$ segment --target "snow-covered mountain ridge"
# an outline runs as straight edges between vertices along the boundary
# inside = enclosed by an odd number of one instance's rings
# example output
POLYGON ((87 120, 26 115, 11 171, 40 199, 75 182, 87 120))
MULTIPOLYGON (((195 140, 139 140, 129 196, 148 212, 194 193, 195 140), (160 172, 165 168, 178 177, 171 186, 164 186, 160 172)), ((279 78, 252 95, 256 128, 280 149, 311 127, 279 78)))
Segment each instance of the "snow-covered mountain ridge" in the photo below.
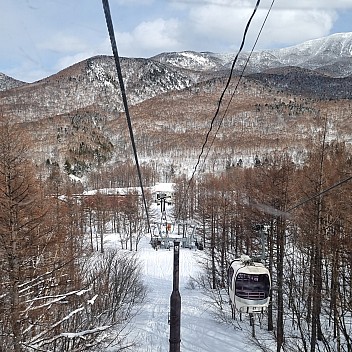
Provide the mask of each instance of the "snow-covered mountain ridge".
MULTIPOLYGON (((15 114, 21 121, 39 119, 43 117, 66 113, 75 110, 90 107, 99 107, 110 112, 117 111, 122 111, 122 102, 113 58, 109 56, 96 56, 73 65, 47 78, 31 84, 16 81, 5 75, 0 75, 0 106, 5 106, 4 113, 15 114), (25 103, 26 109, 18 108, 25 103)), ((148 59, 138 58, 121 58, 121 64, 127 93, 130 105, 134 105, 158 95, 172 91, 185 89, 201 82, 208 81, 222 77, 228 77, 234 54, 225 54, 186 52, 164 53, 148 59)), ((268 51, 254 52, 249 60, 245 75, 272 73, 273 69, 284 69, 288 66, 314 70, 326 81, 324 76, 336 78, 349 77, 352 73, 352 33, 341 33, 307 42, 290 48, 268 51)), ((346 94, 335 96, 335 92, 349 92, 350 82, 341 82, 345 87, 339 90, 334 89, 324 93, 327 97, 332 94, 331 98, 346 98, 346 94)), ((244 52, 240 57, 235 67, 235 74, 241 72, 249 54, 244 52)), ((313 88, 298 92, 302 94, 314 91, 316 84, 313 88)), ((329 90, 329 83, 323 85, 325 90, 329 90)), ((301 87, 292 87, 295 91, 301 87)))
MULTIPOLYGON (((331 137, 338 136, 351 142, 350 114, 352 101, 352 84, 350 51, 352 32, 305 43, 297 49, 254 53, 239 87, 235 89, 238 79, 237 74, 242 71, 241 65, 245 60, 245 52, 236 65, 232 81, 224 101, 232 94, 234 98, 226 112, 222 129, 215 140, 212 148, 215 152, 211 171, 222 168, 234 159, 258 153, 254 140, 264 139, 261 148, 270 149, 270 144, 294 149, 298 143, 302 150, 311 132, 319 129, 319 118, 322 112, 331 118, 331 137), (303 66, 283 65, 294 62, 303 66), (311 68, 304 68, 302 62, 309 64, 311 68), (242 142, 237 141, 240 133, 242 142), (295 55, 302 51, 302 57, 295 55)), ((117 162, 130 158, 129 140, 124 117, 122 100, 113 56, 96 56, 73 65, 51 76, 36 82, 7 85, 11 78, 4 76, 0 98, 0 108, 3 118, 10 117, 12 122, 21 123, 35 136, 33 152, 39 165, 54 162, 60 165, 75 165, 81 169, 91 169, 113 159, 117 162)), ((187 158, 192 164, 209 128, 209 124, 229 76, 232 56, 223 54, 184 52, 161 54, 149 59, 139 58, 121 58, 121 67, 135 132, 142 160, 163 164, 167 170, 183 169, 187 158)))
MULTIPOLYGON (((288 66, 294 66, 313 70, 318 69, 322 72, 335 77, 345 77, 352 74, 352 32, 348 33, 340 33, 312 40, 293 46, 281 49, 256 51, 252 53, 246 69, 246 73, 255 73, 262 72, 267 69, 288 66), (339 65, 342 61, 345 65, 339 65), (338 66, 338 68, 331 66, 333 65, 338 66)), ((223 54, 207 52, 194 52, 186 51, 184 52, 166 53, 158 55, 152 58, 157 61, 181 68, 201 70, 205 71, 210 70, 230 69, 236 53, 231 53, 223 54)), ((248 52, 242 52, 235 68, 240 71, 250 55, 248 52)))
POLYGON ((19 81, 4 74, 0 72, 0 91, 4 90, 18 87, 23 85, 27 83, 20 81, 19 81))
MULTIPOLYGON (((338 33, 325 37, 312 40, 290 47, 279 49, 255 51, 251 54, 245 73, 248 74, 262 72, 268 69, 289 66, 301 67, 306 69, 317 70, 333 77, 345 77, 352 74, 352 32, 346 33, 338 33)), ((191 71, 198 72, 197 79, 199 79, 199 72, 216 72, 230 69, 237 52, 231 53, 220 53, 204 52, 184 51, 182 52, 174 52, 162 53, 148 59, 122 58, 122 61, 138 62, 141 65, 154 65, 162 64, 163 67, 168 66, 172 71, 172 68, 186 70, 189 76, 191 71)), ((0 91, 20 86, 26 83, 18 81, 0 72, 0 91)), ((100 56, 83 61, 73 66, 79 65, 86 62, 90 63, 99 57, 104 71, 109 65, 114 71, 113 61, 105 56, 100 56), (106 62, 102 64, 102 58, 106 58, 106 62)), ((240 73, 250 54, 249 52, 241 52, 235 69, 240 73)), ((137 65, 129 64, 128 68, 138 69, 137 65)), ((182 83, 180 88, 185 87, 182 83)), ((66 68, 61 72, 66 72, 66 68)))

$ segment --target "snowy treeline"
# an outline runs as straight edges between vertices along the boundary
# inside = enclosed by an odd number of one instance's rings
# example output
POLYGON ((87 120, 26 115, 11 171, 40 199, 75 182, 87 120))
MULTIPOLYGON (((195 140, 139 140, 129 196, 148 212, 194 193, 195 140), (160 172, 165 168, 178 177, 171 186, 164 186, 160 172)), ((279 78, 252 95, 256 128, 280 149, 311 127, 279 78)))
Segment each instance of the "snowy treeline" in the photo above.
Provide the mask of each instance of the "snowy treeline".
MULTIPOLYGON (((169 177, 175 180, 175 215, 180 220, 197 219, 198 235, 204 246, 206 257, 204 264, 205 279, 202 283, 205 289, 221 294, 226 292, 228 262, 244 252, 251 256, 260 256, 262 250, 258 226, 265 229, 266 264, 273 278, 272 302, 267 315, 267 326, 276 342, 277 351, 351 351, 352 297, 351 182, 344 182, 327 192, 322 192, 351 175, 352 154, 349 146, 335 141, 328 141, 323 131, 297 164, 287 152, 267 153, 264 159, 260 154, 251 167, 229 164, 224 172, 215 174, 201 172, 190 182, 187 176, 177 177, 170 171, 169 177)), ((66 182, 58 167, 50 164, 50 174, 47 180, 38 179, 35 167, 27 159, 29 147, 17 128, 4 124, 0 134, 0 267, 2 279, 0 286, 0 331, 2 351, 41 351, 90 350, 111 338, 110 329, 114 331, 114 343, 126 346, 125 328, 134 312, 134 305, 143 301, 146 291, 141 279, 139 262, 132 253, 137 249, 141 234, 146 224, 140 197, 132 191, 126 194, 84 193, 82 186, 66 182), (105 234, 110 231, 118 235, 121 247, 130 251, 105 251, 105 234)), ((110 186, 135 184, 131 164, 103 175, 93 174, 87 180, 91 187, 110 182, 110 186)), ((157 178, 157 169, 145 165, 143 178, 152 182, 157 178)), ((228 303, 220 297, 215 302, 220 306, 228 303)), ((147 194, 149 207, 151 198, 147 194)))
POLYGON ((108 332, 113 328, 114 336, 110 342, 119 345, 124 342, 126 326, 134 313, 135 304, 143 302, 146 290, 141 280, 140 265, 137 259, 132 253, 113 251, 106 253, 93 252, 87 244, 85 232, 89 222, 89 211, 83 207, 80 199, 74 196, 76 189, 70 184, 65 184, 59 173, 53 172, 46 182, 37 179, 35 167, 28 158, 29 145, 19 129, 8 124, 3 124, 0 133, 0 276, 0 351, 84 351, 96 347, 109 336, 108 332))
MULTIPOLYGON (((272 303, 267 314, 267 326, 275 338, 278 351, 352 351, 352 241, 351 237, 352 225, 352 181, 342 183, 328 192, 323 191, 351 176, 352 156, 351 149, 343 143, 327 142, 322 135, 318 143, 311 145, 306 158, 300 165, 293 163, 290 155, 284 152, 273 154, 264 162, 259 160, 256 166, 250 168, 232 167, 220 175, 208 174, 191 183, 186 179, 179 180, 175 193, 177 198, 175 209, 181 210, 177 216, 182 219, 196 218, 199 225, 199 235, 204 243, 207 259, 204 263, 207 279, 201 281, 205 289, 220 293, 227 289, 227 266, 230 261, 243 253, 260 258, 262 254, 261 233, 257 228, 265 230, 265 242, 266 264, 273 276, 272 303)), ((217 302, 221 308, 226 303, 219 295, 217 302)))

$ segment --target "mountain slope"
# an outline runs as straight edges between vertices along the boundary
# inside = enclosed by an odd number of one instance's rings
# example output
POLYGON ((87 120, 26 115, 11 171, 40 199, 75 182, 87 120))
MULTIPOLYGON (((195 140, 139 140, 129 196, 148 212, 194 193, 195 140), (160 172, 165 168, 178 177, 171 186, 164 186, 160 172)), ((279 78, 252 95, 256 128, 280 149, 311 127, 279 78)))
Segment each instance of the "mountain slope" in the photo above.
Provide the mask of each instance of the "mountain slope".
POLYGON ((332 77, 321 73, 317 71, 313 71, 296 67, 284 67, 265 71, 265 73, 258 73, 248 76, 262 82, 270 89, 275 87, 275 89, 287 91, 297 95, 301 95, 323 99, 352 99, 352 76, 340 78, 332 77))
POLYGON ((2 91, 14 88, 19 87, 23 85, 27 84, 27 83, 14 79, 0 72, 0 91, 2 91))
POLYGON ((304 68, 314 69, 328 65, 341 60, 352 59, 352 33, 338 33, 330 36, 313 40, 294 46, 277 50, 273 52, 283 65, 306 67, 304 68))
MULTIPOLYGON (((286 48, 274 50, 266 50, 254 52, 251 55, 246 68, 246 73, 255 73, 262 72, 268 69, 289 66, 294 66, 314 70, 318 70, 323 73, 336 77, 345 77, 352 74, 352 32, 350 33, 341 33, 305 42, 301 44, 286 48)), ((154 60, 181 68, 191 68, 199 70, 210 70, 217 71, 230 68, 237 53, 228 54, 184 52, 178 53, 164 53, 151 58, 154 60)), ((249 52, 241 52, 234 70, 241 72, 249 57, 249 52)))
MULTIPOLYGON (((20 121, 28 121, 68 112, 92 106, 96 106, 109 112, 119 111, 123 110, 122 101, 113 57, 99 56, 78 63, 54 75, 40 81, 13 89, 0 92, 0 104, 6 114, 17 116, 20 121)), ((157 95, 173 89, 183 89, 198 81, 202 75, 195 72, 189 72, 164 65, 148 59, 132 59, 122 58, 121 63, 124 81, 130 104, 133 105, 157 95)))
MULTIPOLYGON (((199 167, 206 172, 215 172, 235 163, 239 158, 249 161, 256 153, 269 154, 274 150, 289 149, 299 158, 305 150, 307 143, 321 128, 321 116, 329 116, 329 137, 352 142, 350 115, 352 100, 352 77, 336 78, 325 72, 335 70, 339 75, 349 70, 348 52, 350 33, 344 45, 335 44, 340 37, 329 38, 301 46, 302 58, 297 55, 296 62, 312 62, 318 47, 325 46, 321 52, 328 53, 326 48, 338 46, 342 57, 334 56, 341 64, 328 65, 326 60, 320 60, 324 65, 313 70, 296 66, 282 66, 282 60, 296 57, 293 49, 278 52, 263 52, 254 54, 250 62, 251 68, 239 84, 239 76, 245 55, 238 61, 227 92, 222 94, 230 73, 231 55, 187 52, 162 54, 150 59, 121 58, 121 65, 138 151, 143 162, 151 164, 162 174, 167 175, 171 172, 185 172, 197 159, 222 95, 223 99, 209 139, 210 152, 207 161, 199 167)), ((33 156, 38 165, 57 164, 78 174, 84 174, 98 167, 123 163, 132 156, 119 85, 117 80, 114 59, 108 56, 97 56, 76 64, 40 81, 0 91, 0 107, 3 119, 9 117, 14 122, 21 123, 32 134, 34 143, 33 156)))

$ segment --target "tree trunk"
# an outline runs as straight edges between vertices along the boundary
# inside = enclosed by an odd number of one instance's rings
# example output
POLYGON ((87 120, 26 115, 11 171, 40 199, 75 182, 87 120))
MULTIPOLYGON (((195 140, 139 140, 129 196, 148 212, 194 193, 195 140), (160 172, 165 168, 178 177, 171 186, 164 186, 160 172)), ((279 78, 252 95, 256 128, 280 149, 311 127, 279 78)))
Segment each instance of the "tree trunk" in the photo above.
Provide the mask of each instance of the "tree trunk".
POLYGON ((284 220, 280 217, 277 222, 278 222, 277 235, 277 285, 278 289, 277 298, 277 310, 278 308, 277 317, 277 352, 280 352, 284 341, 284 324, 283 320, 284 314, 283 289, 284 275, 283 277, 284 271, 284 237, 285 231, 284 220))
MULTIPOLYGON (((20 345, 21 336, 19 306, 19 289, 18 284, 19 266, 18 261, 16 256, 17 250, 17 244, 14 238, 12 241, 12 254, 10 259, 9 257, 9 270, 10 268, 9 276, 10 280, 11 310, 11 319, 10 317, 12 331, 13 341, 13 347, 15 352, 21 352, 21 343, 20 345)), ((16 236, 16 233, 11 236, 16 236)))
MULTIPOLYGON (((268 269, 271 274, 273 271, 273 244, 273 221, 271 221, 268 237, 268 242, 269 258, 269 262, 268 269)), ((268 331, 273 331, 274 327, 273 326, 273 319, 272 300, 272 290, 270 290, 270 303, 268 309, 268 331)))

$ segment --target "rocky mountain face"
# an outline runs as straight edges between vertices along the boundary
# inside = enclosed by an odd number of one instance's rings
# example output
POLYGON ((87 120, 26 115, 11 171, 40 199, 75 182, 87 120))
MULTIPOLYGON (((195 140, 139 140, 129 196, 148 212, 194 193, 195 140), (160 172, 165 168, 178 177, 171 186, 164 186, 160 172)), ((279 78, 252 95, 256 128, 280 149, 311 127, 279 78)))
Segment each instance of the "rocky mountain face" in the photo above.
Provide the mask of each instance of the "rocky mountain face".
MULTIPOLYGON (((290 48, 252 53, 243 78, 239 82, 239 75, 248 57, 248 53, 243 53, 236 64, 229 88, 225 93, 218 115, 214 118, 218 104, 228 78, 234 55, 190 52, 166 53, 147 59, 121 58, 121 66, 135 132, 137 146, 142 162, 151 164, 165 174, 170 170, 187 173, 196 160, 213 118, 213 129, 210 135, 211 147, 201 168, 205 171, 215 172, 235 163, 237 159, 251 160, 256 154, 265 154, 288 147, 297 158, 304 152, 308 140, 321 129, 323 118, 329 117, 329 135, 331 139, 337 137, 351 143, 352 132, 349 121, 351 108, 352 76, 352 33, 345 33, 315 40, 290 48)), ((67 171, 81 175, 95 168, 118 163, 132 157, 128 133, 124 116, 122 101, 113 57, 99 56, 78 63, 47 78, 31 84, 16 81, 4 75, 0 74, 0 106, 2 119, 10 117, 12 122, 21 123, 31 133, 34 142, 33 157, 38 165, 58 164, 67 171)))
POLYGON ((3 91, 9 89, 18 87, 26 84, 26 83, 12 78, 0 72, 0 91, 3 91))

